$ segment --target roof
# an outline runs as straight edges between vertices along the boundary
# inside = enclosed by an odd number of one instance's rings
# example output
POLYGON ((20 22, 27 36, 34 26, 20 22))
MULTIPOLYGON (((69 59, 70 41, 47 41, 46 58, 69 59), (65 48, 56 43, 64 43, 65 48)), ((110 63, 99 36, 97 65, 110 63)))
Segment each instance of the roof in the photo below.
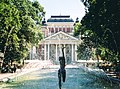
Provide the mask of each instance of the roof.
POLYGON ((70 15, 59 15, 57 16, 51 16, 51 18, 70 18, 70 15))
POLYGON ((59 32, 58 32, 54 34, 47 37, 41 41, 40 40, 40 44, 77 44, 75 45, 80 44, 81 44, 81 40, 78 39, 72 36, 61 31, 59 32))
POLYGON ((45 40, 61 40, 59 39, 64 40, 78 40, 78 39, 72 36, 61 31, 59 32, 58 32, 44 39, 45 40))
POLYGON ((69 15, 57 15, 55 16, 51 16, 51 18, 46 21, 48 22, 74 22, 72 18, 71 19, 69 15))

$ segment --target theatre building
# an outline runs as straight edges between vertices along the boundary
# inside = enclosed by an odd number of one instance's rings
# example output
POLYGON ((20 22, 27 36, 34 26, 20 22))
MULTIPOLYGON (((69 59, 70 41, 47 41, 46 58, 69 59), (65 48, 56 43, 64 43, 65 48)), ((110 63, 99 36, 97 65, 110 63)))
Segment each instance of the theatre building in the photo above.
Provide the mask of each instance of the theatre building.
POLYGON ((72 18, 71 19, 69 15, 62 16, 64 15, 61 15, 57 16, 51 16, 46 22, 45 19, 42 21, 42 30, 44 37, 44 38, 41 42, 40 40, 39 47, 37 49, 37 55, 38 59, 43 60, 51 60, 57 63, 59 62, 59 56, 61 56, 61 47, 63 46, 65 47, 64 52, 66 60, 66 63, 70 63, 74 61, 77 61, 77 54, 76 49, 77 51, 77 45, 81 43, 81 41, 77 38, 73 36, 74 28, 74 23, 75 23, 72 18))

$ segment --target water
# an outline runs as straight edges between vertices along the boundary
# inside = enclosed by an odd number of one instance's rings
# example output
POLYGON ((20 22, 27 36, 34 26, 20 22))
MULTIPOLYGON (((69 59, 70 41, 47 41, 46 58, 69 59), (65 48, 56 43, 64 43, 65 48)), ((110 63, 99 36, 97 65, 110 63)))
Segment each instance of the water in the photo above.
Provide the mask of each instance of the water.
MULTIPOLYGON (((3 83, 1 84, 0 85, 1 88, 0 89, 59 89, 58 86, 58 79, 57 74, 58 68, 55 68, 51 69, 41 69, 41 70, 30 73, 15 79, 13 80, 15 81, 8 84, 3 83)), ((66 71, 67 71, 67 75, 66 82, 62 84, 62 89, 120 89, 120 87, 116 85, 112 84, 112 87, 111 84, 99 79, 94 76, 88 74, 81 69, 77 68, 67 68, 66 71)))

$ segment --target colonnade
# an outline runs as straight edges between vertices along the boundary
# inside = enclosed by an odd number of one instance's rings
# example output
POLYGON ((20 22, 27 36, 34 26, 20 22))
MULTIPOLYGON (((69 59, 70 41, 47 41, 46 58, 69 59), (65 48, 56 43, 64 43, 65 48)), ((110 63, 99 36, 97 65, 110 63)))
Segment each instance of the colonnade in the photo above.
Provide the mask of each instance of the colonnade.
MULTIPOLYGON (((60 50, 59 44, 51 44, 47 43, 49 44, 44 44, 44 60, 50 60, 51 59, 50 55, 51 51, 50 53, 51 49, 51 45, 55 45, 54 49, 53 49, 55 54, 52 55, 55 55, 55 59, 53 60, 58 61, 58 57, 60 56, 59 48, 60 50)), ((68 49, 65 48, 64 50, 65 56, 66 58, 66 55, 69 55, 71 56, 70 60, 73 61, 77 61, 77 51, 76 53, 77 49, 77 44, 61 44, 65 46, 68 45, 72 48, 68 49), (67 54, 66 51, 67 50, 71 50, 70 54, 67 54)))

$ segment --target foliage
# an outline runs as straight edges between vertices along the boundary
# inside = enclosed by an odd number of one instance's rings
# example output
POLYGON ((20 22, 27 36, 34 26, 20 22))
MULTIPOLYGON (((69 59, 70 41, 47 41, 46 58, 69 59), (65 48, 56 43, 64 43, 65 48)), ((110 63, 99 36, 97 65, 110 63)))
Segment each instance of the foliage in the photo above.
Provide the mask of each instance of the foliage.
POLYGON ((78 21, 78 23, 75 23, 74 30, 74 36, 78 36, 80 33, 81 25, 78 21))
POLYGON ((83 26, 82 25, 81 23, 77 22, 76 24, 75 22, 74 31, 74 36, 78 36, 79 35, 82 40, 82 43, 77 47, 78 49, 77 48, 78 57, 79 59, 86 60, 91 59, 89 58, 94 57, 93 53, 94 55, 94 51, 92 49, 93 46, 95 49, 96 45, 97 44, 93 44, 94 39, 95 40, 94 36, 95 34, 90 30, 89 30, 83 26))
POLYGON ((106 54, 103 56, 109 56, 108 60, 112 60, 116 61, 120 59, 118 58, 120 54, 120 32, 119 28, 120 24, 120 16, 119 18, 120 10, 120 2, 119 0, 113 1, 115 0, 81 0, 87 8, 86 14, 82 20, 81 22, 83 27, 84 26, 87 29, 91 30, 95 35, 94 34, 94 38, 96 38, 96 40, 93 40, 93 42, 98 44, 98 47, 102 47, 106 50, 108 51, 103 52, 106 54))
POLYGON ((84 42, 82 43, 78 46, 77 52, 78 54, 78 58, 82 60, 89 60, 93 55, 92 49, 86 44, 84 42))
POLYGON ((28 0, 1 0, 0 3, 0 51, 4 53, 5 57, 4 58, 4 62, 12 62, 16 60, 19 61, 27 56, 31 45, 37 45, 42 38, 42 34, 40 30, 39 28, 38 30, 38 26, 40 26, 42 18, 44 17, 45 11, 44 13, 44 8, 36 1, 32 2, 28 0))

